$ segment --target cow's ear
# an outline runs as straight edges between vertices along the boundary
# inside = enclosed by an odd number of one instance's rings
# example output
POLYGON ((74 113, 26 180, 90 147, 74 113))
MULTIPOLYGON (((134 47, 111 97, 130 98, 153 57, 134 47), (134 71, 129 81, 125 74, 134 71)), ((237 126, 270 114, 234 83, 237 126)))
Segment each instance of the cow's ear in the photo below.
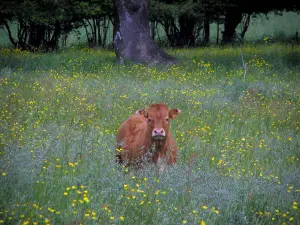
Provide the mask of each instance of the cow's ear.
POLYGON ((179 109, 171 109, 169 112, 169 118, 172 119, 176 118, 176 116, 180 114, 181 110, 179 109))
POLYGON ((148 116, 148 111, 147 113, 146 109, 139 109, 141 110, 137 110, 136 113, 136 114, 140 116, 144 116, 146 119, 148 116))

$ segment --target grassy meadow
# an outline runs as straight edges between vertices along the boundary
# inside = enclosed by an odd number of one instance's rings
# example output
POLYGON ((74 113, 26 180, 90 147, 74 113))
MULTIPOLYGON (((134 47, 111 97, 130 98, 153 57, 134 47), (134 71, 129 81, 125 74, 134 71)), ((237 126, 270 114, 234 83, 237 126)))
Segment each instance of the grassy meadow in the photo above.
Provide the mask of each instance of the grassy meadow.
POLYGON ((213 47, 185 50, 172 50, 168 52, 183 61, 180 65, 169 67, 147 67, 140 65, 119 66, 115 62, 115 53, 110 51, 73 48, 59 53, 32 53, 6 49, 0 49, 0 220, 0 224, 148 224, 221 224, 300 224, 300 46, 277 44, 247 45, 240 47, 213 47), (149 166, 145 170, 135 173, 116 166, 114 158, 116 132, 119 125, 138 109, 155 102, 163 102, 174 108, 179 108, 183 112, 170 125, 179 147, 178 163, 160 175, 155 166, 149 166), (246 72, 242 66, 242 57, 247 66, 246 72))

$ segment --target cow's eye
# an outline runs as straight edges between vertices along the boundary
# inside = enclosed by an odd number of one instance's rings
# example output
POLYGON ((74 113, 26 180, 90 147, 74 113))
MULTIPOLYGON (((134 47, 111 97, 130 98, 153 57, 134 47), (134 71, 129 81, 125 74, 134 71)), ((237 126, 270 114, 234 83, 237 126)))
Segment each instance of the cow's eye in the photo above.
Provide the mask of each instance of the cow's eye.
POLYGON ((151 123, 152 121, 149 117, 148 119, 148 123, 151 123))
POLYGON ((169 120, 169 118, 167 118, 166 117, 165 122, 168 122, 169 120))

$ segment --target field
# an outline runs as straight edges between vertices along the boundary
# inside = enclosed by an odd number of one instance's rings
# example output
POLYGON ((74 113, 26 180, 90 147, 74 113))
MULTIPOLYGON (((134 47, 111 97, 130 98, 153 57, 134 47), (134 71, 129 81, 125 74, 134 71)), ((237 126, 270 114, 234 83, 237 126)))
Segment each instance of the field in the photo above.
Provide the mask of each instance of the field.
POLYGON ((115 52, 75 48, 59 53, 32 53, 6 49, 0 49, 0 184, 0 224, 195 224, 300 224, 300 66, 300 47, 280 44, 248 45, 239 48, 227 47, 213 47, 189 50, 170 50, 169 53, 182 60, 182 64, 173 67, 149 68, 139 65, 118 66, 115 62, 115 52), (179 108, 183 111, 170 125, 179 147, 179 157, 176 165, 168 168, 167 172, 159 174, 155 165, 137 173, 118 168, 114 160, 116 130, 121 123, 138 109, 154 102, 163 102, 174 108, 179 108), (247 66, 245 71, 242 66, 242 57, 247 66))

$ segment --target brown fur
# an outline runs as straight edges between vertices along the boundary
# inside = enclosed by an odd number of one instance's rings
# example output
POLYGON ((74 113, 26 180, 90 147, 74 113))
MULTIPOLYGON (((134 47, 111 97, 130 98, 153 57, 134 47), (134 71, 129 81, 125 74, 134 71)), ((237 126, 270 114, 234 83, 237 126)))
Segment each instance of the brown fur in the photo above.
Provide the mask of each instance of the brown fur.
POLYGON ((143 162, 147 162, 159 164, 163 159, 167 159, 167 164, 170 165, 175 163, 177 159, 177 151, 178 151, 176 143, 169 128, 170 119, 174 119, 181 111, 177 109, 173 109, 169 110, 167 106, 163 104, 153 104, 147 109, 142 109, 122 123, 118 130, 117 139, 117 145, 116 156, 117 162, 126 166, 131 165, 136 165, 143 162), (163 139, 156 140, 152 138, 154 128, 159 130, 163 129, 165 133, 165 138, 163 139), (154 150, 152 155, 147 158, 143 158, 153 150, 154 150))

